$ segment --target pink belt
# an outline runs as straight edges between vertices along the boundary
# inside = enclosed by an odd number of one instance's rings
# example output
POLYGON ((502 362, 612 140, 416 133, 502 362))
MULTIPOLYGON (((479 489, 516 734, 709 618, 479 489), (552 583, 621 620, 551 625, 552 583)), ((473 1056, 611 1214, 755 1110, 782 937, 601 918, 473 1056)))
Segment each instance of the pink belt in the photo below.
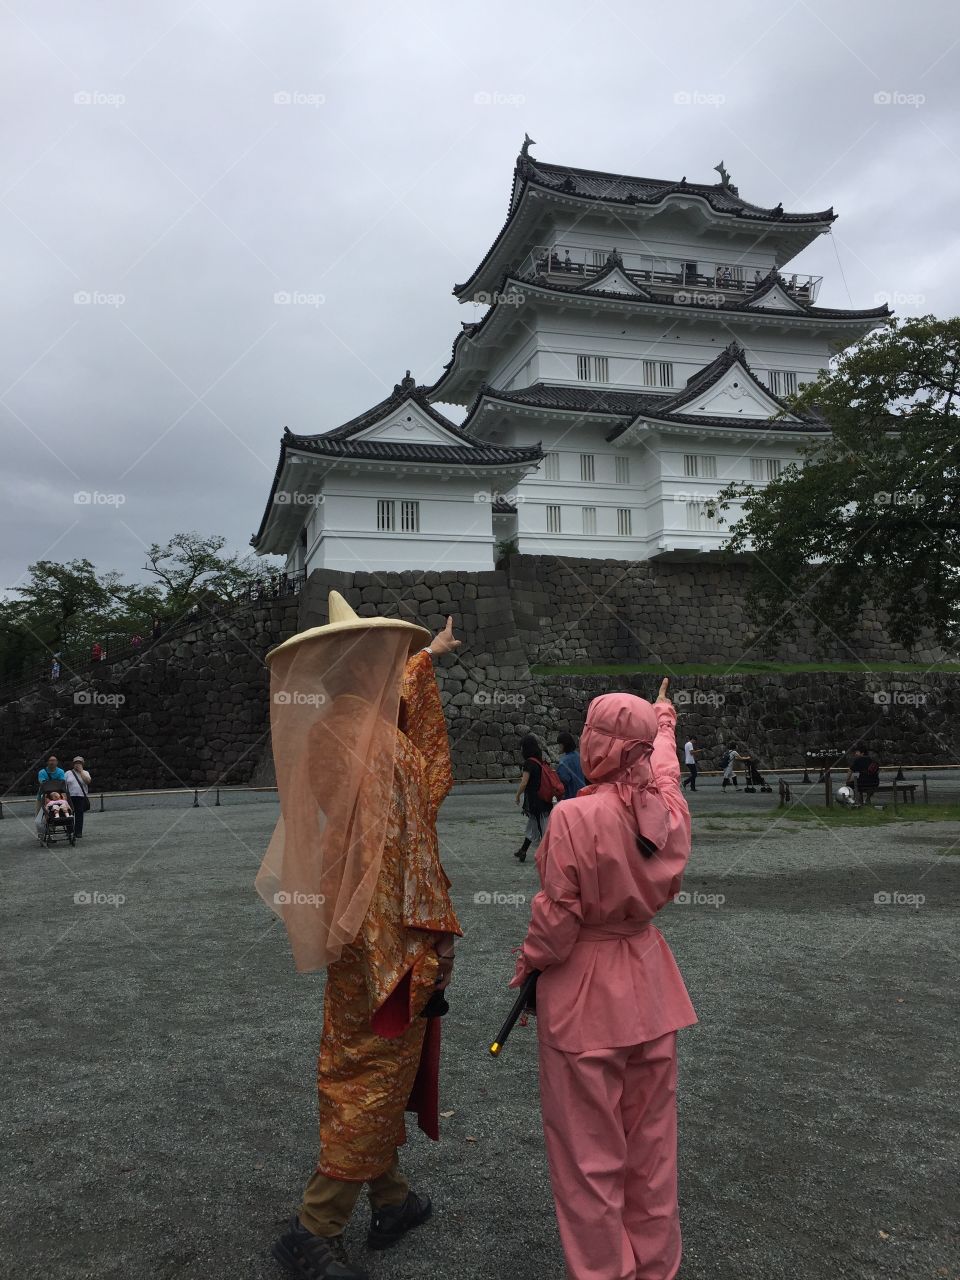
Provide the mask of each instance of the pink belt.
POLYGON ((603 925, 581 925, 577 941, 601 941, 627 938, 641 934, 650 926, 651 921, 633 920, 627 920, 616 922, 609 922, 603 925))

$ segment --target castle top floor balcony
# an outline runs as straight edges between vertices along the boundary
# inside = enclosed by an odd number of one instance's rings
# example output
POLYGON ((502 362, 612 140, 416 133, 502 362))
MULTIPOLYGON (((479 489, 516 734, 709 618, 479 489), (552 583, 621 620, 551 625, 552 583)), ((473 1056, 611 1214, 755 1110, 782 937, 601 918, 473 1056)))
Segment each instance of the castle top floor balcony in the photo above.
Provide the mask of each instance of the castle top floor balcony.
MULTIPOLYGON (((691 259, 663 257, 627 250, 618 250, 623 270, 650 292, 674 301, 689 302, 703 300, 706 305, 743 299, 758 287, 770 273, 768 267, 714 259, 691 259), (701 300, 689 294, 713 295, 701 300)), ((580 245, 558 244, 535 247, 520 266, 520 275, 527 279, 541 278, 556 284, 579 284, 608 270, 610 255, 608 251, 580 245)), ((787 293, 801 303, 808 304, 815 302, 823 277, 786 272, 780 274, 787 293)))

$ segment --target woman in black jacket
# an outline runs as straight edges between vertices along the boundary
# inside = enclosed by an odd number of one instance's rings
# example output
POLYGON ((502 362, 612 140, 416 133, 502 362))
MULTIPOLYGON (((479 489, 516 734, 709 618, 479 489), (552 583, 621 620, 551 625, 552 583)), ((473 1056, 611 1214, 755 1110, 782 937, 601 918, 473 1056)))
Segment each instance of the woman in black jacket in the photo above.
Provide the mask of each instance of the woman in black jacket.
POLYGON ((524 841, 514 855, 520 862, 524 862, 531 844, 539 841, 545 831, 552 804, 540 798, 539 793, 542 771, 542 753, 537 738, 528 734, 521 741, 522 771, 516 795, 516 803, 520 805, 527 820, 524 841))

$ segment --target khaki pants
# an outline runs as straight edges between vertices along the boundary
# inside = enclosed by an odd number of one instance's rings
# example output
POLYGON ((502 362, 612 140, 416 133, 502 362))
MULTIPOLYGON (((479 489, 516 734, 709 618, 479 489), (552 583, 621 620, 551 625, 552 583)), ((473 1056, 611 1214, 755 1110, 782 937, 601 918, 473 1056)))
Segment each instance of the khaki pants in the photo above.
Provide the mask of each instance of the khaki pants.
MULTIPOLYGON (((313 1234, 327 1238, 343 1233, 363 1188, 364 1182, 336 1180, 316 1170, 307 1186, 299 1213, 300 1223, 313 1234)), ((369 1200, 373 1208, 403 1205, 409 1193, 409 1184, 399 1170, 398 1156, 396 1151, 387 1170, 367 1183, 369 1200)))

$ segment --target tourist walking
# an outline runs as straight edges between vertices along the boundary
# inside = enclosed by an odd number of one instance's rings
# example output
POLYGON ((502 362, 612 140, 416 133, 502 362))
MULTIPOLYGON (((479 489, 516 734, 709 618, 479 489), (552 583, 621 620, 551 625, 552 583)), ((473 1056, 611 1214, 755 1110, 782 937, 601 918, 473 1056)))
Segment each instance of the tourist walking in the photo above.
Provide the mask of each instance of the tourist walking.
POLYGON ((75 755, 70 768, 65 775, 65 785, 74 814, 74 834, 76 838, 81 838, 83 834, 84 815, 90 808, 89 792, 92 779, 90 773, 86 770, 83 757, 75 755))
MULTIPOLYGON (((452 974, 454 937, 461 932, 439 856, 436 823, 438 808, 453 784, 449 744, 432 658, 456 650, 451 621, 431 642, 428 630, 396 618, 359 617, 338 593, 330 592, 329 624, 299 633, 267 654, 271 680, 271 725, 281 816, 257 879, 257 891, 283 920, 298 971, 327 970, 318 1072, 320 1153, 299 1210, 273 1248, 274 1256, 291 1275, 308 1280, 364 1280, 367 1273, 349 1263, 342 1237, 364 1185, 368 1186, 372 1217, 367 1242, 372 1249, 388 1248, 431 1216, 431 1200, 412 1191, 399 1168, 397 1146, 404 1141, 404 1111, 416 1109, 422 1130, 438 1139, 440 1016, 448 1008, 443 994, 452 974)), ((313 1008, 313 983, 303 993, 305 1007, 313 1008)))
POLYGON ((696 780, 699 769, 697 758, 699 754, 698 741, 695 737, 691 737, 684 745, 684 762, 689 774, 683 780, 682 785, 685 790, 688 785, 692 792, 696 790, 696 780))
POLYGON ((539 741, 532 735, 526 735, 521 742, 521 774, 515 799, 526 818, 526 824, 523 842, 514 855, 521 863, 526 860, 527 853, 532 844, 539 844, 547 825, 554 802, 564 795, 564 787, 556 772, 543 761, 539 741))
POLYGON ((675 736, 676 714, 663 681, 656 704, 622 692, 602 695, 591 702, 579 747, 589 784, 574 800, 557 806, 537 856, 541 885, 511 985, 520 986, 531 972, 539 971, 536 999, 543 1126, 560 1236, 570 1280, 620 1280, 641 1275, 647 1280, 674 1280, 682 1257, 677 1191, 676 1031, 697 1021, 675 959, 651 920, 678 893, 690 851, 692 823, 681 788, 675 736))
POLYGON ((847 784, 855 787, 858 807, 867 803, 872 803, 872 797, 879 784, 879 764, 872 757, 867 747, 863 746, 857 749, 851 762, 846 779, 847 784))
POLYGON ((564 787, 564 799, 574 798, 585 783, 576 737, 566 731, 559 733, 557 741, 562 753, 557 764, 557 773, 564 787))
POLYGON ((721 760, 721 766, 723 770, 721 787, 723 791, 732 783, 733 787, 738 787, 736 772, 736 765, 741 758, 734 744, 730 742, 721 760))

